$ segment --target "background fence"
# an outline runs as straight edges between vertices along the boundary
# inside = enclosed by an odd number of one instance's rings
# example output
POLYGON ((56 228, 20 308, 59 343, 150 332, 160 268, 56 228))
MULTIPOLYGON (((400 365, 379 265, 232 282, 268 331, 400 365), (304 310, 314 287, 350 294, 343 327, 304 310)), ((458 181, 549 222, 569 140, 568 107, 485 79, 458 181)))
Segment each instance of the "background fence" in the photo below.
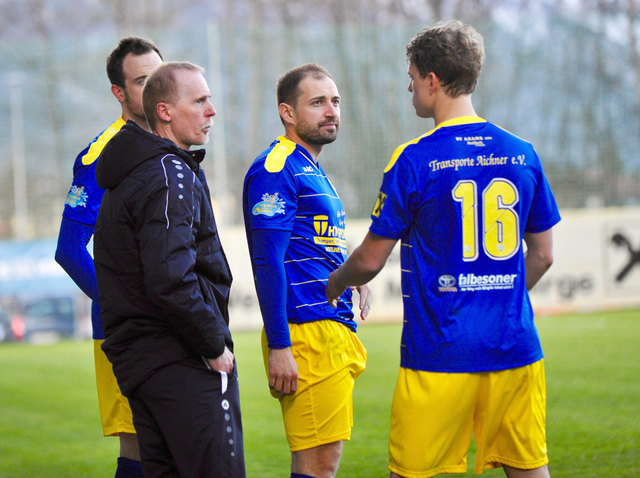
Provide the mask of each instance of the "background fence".
POLYGON ((478 114, 535 143, 562 209, 640 204, 640 181, 637 86, 638 74, 635 1, 616 2, 416 1, 387 0, 329 2, 324 10, 307 1, 293 2, 247 0, 212 2, 206 7, 197 2, 140 2, 136 8, 124 2, 75 2, 35 1, 0 3, 0 91, 0 238, 55 238, 64 201, 70 183, 73 161, 78 152, 119 114, 119 106, 110 93, 103 62, 121 35, 136 34, 154 39, 168 60, 190 60, 205 67, 218 113, 205 164, 220 222, 231 224, 241 223, 241 183, 250 163, 282 130, 276 110, 275 82, 288 67, 315 60, 333 72, 342 97, 342 123, 338 141, 326 147, 319 159, 341 193, 349 218, 368 218, 385 167, 395 147, 431 129, 433 122, 416 118, 408 91, 404 48, 416 32, 448 13, 472 22, 485 38, 487 61, 473 100, 478 114), (129 16, 118 14, 127 4, 129 16), (26 9, 24 18, 14 13, 26 9))

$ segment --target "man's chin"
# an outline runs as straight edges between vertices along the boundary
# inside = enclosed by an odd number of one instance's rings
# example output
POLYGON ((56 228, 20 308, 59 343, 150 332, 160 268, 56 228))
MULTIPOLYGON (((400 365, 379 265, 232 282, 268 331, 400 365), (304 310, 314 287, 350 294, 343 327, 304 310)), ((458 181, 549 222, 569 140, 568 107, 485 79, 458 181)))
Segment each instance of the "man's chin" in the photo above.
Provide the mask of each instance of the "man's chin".
POLYGON ((197 141, 192 144, 192 146, 202 146, 206 145, 209 141, 210 137, 208 132, 204 137, 200 137, 196 140, 193 141, 197 141))
POLYGON ((318 144, 328 144, 334 142, 337 138, 338 131, 336 129, 335 133, 321 136, 320 141, 319 139, 318 144))

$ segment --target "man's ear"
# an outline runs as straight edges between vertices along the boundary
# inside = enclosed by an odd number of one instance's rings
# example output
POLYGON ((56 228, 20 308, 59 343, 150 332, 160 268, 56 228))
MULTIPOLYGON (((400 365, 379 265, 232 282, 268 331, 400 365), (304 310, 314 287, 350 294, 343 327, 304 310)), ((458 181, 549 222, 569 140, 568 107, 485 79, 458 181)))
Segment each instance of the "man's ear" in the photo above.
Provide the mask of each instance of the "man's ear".
POLYGON ((120 86, 113 84, 111 86, 111 91, 112 93, 121 104, 125 101, 125 95, 124 88, 120 86))
POLYGON ((436 74, 433 72, 429 72, 427 76, 429 90, 432 94, 440 85, 440 81, 436 74))
POLYGON ((278 107, 280 116, 285 123, 294 123, 295 121, 294 117, 295 113, 294 109, 291 105, 284 103, 280 103, 278 107))
POLYGON ((168 103, 164 102, 159 102, 156 106, 156 113, 159 119, 165 122, 170 122, 171 120, 171 115, 170 106, 168 103))

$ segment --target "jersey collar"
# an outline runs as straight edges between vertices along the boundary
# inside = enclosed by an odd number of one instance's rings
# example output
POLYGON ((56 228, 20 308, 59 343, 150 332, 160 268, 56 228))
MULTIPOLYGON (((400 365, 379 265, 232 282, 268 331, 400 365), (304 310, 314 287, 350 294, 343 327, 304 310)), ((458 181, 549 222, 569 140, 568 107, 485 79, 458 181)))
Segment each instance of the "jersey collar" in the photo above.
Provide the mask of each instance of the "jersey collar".
POLYGON ((476 123, 486 122, 486 120, 480 117, 476 116, 463 116, 461 117, 453 118, 443 122, 438 125, 436 129, 443 127, 455 126, 460 125, 476 123))

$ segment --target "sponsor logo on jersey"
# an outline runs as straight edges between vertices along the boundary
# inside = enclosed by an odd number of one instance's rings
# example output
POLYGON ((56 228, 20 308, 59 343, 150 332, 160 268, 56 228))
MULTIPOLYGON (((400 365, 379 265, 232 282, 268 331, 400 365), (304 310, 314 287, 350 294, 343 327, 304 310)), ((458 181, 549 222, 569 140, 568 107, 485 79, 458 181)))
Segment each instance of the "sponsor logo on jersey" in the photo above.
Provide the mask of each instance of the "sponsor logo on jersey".
POLYGON ((65 201, 65 204, 73 208, 80 207, 86 207, 87 205, 88 194, 85 190, 84 186, 80 186, 72 185, 70 190, 65 201))
POLYGON ((316 215, 318 216, 314 216, 314 228, 316 232, 316 234, 320 235, 324 235, 327 229, 328 223, 328 216, 324 215, 316 215))
POLYGON ((455 277, 449 274, 443 274, 438 279, 438 286, 439 284, 438 290, 441 292, 457 292, 458 290, 455 277))
POLYGON ((458 284, 462 291, 490 290, 513 289, 518 274, 498 274, 476 275, 472 273, 458 274, 458 284))
POLYGON ((279 193, 277 192, 271 195, 265 192, 262 196, 261 201, 254 205, 252 212, 253 215, 263 215, 271 218, 277 214, 285 214, 285 201, 279 197, 279 193))
POLYGON ((317 215, 313 217, 314 229, 317 235, 314 238, 314 243, 325 246, 326 250, 329 252, 341 252, 346 254, 346 246, 345 231, 344 227, 329 225, 329 217, 326 215, 317 215))

